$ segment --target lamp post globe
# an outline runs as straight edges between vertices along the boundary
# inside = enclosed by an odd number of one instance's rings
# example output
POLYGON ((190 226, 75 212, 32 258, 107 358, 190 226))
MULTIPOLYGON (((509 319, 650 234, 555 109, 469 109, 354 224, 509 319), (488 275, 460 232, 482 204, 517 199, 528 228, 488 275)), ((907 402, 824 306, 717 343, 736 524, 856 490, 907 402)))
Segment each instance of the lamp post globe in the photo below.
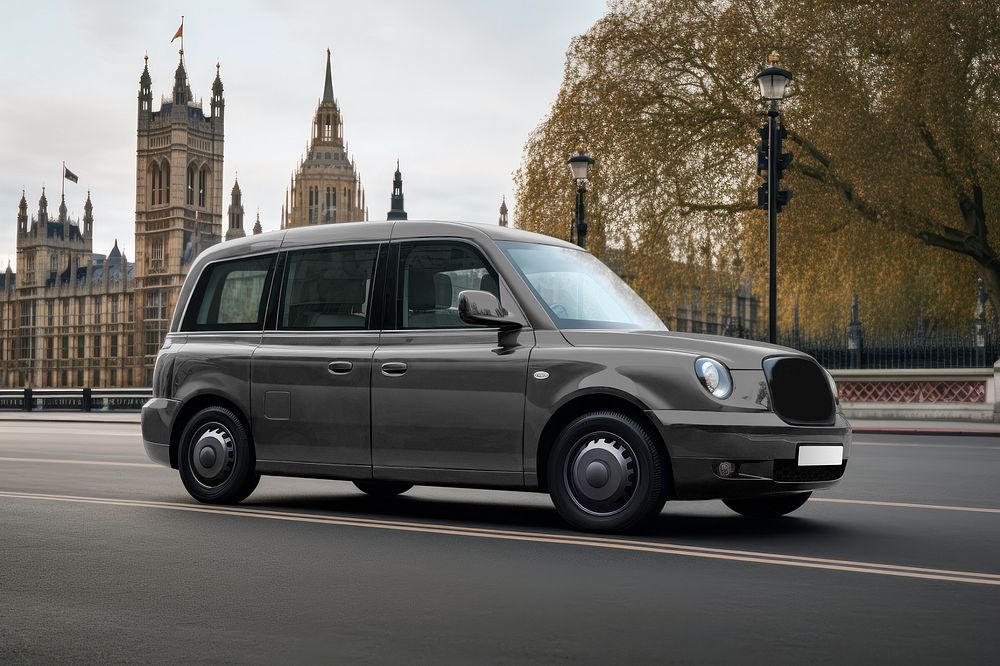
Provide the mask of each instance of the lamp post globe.
POLYGON ((787 86, 793 78, 791 72, 780 67, 772 65, 762 70, 756 77, 763 99, 770 101, 778 101, 784 98, 787 86))
POLYGON ((575 225, 576 241, 578 246, 582 248, 586 247, 587 224, 585 218, 584 196, 590 168, 594 163, 594 159, 588 154, 581 151, 570 157, 567 162, 572 175, 576 182, 577 188, 575 225))

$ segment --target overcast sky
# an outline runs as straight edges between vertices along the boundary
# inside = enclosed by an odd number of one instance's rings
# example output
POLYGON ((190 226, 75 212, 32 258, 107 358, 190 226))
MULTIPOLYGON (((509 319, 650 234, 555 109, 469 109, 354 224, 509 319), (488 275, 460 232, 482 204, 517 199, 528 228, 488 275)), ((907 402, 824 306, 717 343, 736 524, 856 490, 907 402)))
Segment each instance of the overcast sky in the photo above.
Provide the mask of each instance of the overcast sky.
POLYGON ((265 231, 277 228, 286 185, 309 137, 311 118, 322 92, 326 47, 332 49, 334 88, 343 115, 345 136, 363 179, 371 219, 385 218, 397 155, 402 167, 406 208, 411 217, 495 222, 501 195, 513 198, 512 178, 528 134, 544 116, 560 87, 567 44, 605 13, 605 0, 325 0, 318 2, 19 2, 4 9, 4 38, 0 42, 0 234, 0 260, 14 257, 17 204, 24 186, 31 216, 45 183, 51 214, 57 209, 62 161, 79 176, 79 184, 65 183, 70 215, 81 217, 87 190, 91 189, 95 219, 95 252, 108 253, 116 237, 131 260, 134 254, 136 103, 144 52, 148 52, 155 110, 163 93, 170 95, 179 42, 169 42, 185 14, 185 60, 192 91, 208 105, 218 59, 226 98, 224 209, 237 170, 249 229, 258 206, 265 231))

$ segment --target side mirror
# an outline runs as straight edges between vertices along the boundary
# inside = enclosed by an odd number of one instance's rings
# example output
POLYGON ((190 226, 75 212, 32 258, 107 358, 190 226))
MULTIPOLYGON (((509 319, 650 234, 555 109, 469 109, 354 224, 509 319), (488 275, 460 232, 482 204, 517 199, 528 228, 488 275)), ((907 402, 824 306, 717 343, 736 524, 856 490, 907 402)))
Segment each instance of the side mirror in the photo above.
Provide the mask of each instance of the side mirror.
POLYGON ((503 331, 510 331, 522 328, 521 323, 511 318, 508 311, 500 305, 499 301, 495 295, 489 292, 476 290, 465 290, 459 293, 458 304, 458 312, 462 321, 468 324, 494 326, 498 327, 503 331))

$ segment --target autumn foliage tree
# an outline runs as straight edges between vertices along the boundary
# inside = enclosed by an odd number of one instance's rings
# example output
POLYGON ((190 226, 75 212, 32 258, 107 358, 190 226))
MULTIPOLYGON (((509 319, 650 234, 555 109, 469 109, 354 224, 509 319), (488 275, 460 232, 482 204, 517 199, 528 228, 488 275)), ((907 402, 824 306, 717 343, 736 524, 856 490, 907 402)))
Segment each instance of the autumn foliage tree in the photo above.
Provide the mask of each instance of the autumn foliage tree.
POLYGON ((589 196, 590 249, 606 259, 612 252, 628 257, 622 270, 644 297, 662 311, 694 288, 716 295, 749 278, 758 293, 766 293, 766 214, 756 209, 755 149, 764 108, 754 77, 774 49, 796 78, 782 107, 789 134, 786 146, 796 155, 784 181, 795 194, 779 220, 779 319, 787 329, 795 300, 800 302, 804 327, 817 331, 843 322, 852 293, 860 293, 868 326, 895 328, 907 326, 919 308, 930 322, 951 325, 966 324, 973 310, 976 277, 981 275, 994 308, 1000 308, 1000 157, 1000 6, 993 0, 920 0, 909 3, 837 0, 611 0, 607 14, 569 46, 563 83, 550 112, 529 138, 517 177, 516 225, 565 238, 569 235, 574 195, 565 161, 577 148, 591 152, 596 160, 589 196))

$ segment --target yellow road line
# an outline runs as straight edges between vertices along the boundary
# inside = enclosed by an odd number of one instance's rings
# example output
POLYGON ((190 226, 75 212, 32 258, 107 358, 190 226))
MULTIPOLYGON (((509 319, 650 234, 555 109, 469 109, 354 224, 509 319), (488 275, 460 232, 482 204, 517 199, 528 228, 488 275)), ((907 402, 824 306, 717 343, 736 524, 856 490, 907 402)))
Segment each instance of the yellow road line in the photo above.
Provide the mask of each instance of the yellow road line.
POLYGON ((875 574, 899 577, 1000 586, 1000 574, 938 569, 766 553, 584 535, 580 536, 420 523, 251 509, 239 507, 231 508, 167 502, 27 493, 0 492, 1 498, 161 509, 284 521, 469 537, 513 541, 555 544, 691 557, 822 570, 875 574))
POLYGON ((850 504, 927 509, 970 512, 985 513, 1000 513, 1000 509, 996 508, 967 507, 963 506, 926 504, 919 503, 897 502, 870 500, 842 499, 833 498, 811 498, 809 502, 816 502, 850 504))

